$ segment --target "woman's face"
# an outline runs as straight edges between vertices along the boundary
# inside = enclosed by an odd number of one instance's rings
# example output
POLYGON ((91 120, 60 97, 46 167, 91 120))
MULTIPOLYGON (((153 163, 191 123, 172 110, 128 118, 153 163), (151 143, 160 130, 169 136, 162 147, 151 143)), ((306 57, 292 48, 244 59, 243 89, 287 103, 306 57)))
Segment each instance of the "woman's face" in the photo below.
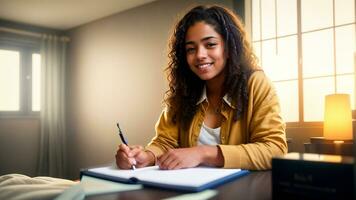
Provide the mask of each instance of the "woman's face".
POLYGON ((204 22, 198 22, 188 28, 185 39, 185 44, 186 56, 187 62, 191 70, 201 79, 207 81, 211 80, 216 79, 221 76, 224 76, 223 71, 225 67, 226 63, 226 58, 224 50, 224 42, 222 36, 214 30, 212 26, 204 22))

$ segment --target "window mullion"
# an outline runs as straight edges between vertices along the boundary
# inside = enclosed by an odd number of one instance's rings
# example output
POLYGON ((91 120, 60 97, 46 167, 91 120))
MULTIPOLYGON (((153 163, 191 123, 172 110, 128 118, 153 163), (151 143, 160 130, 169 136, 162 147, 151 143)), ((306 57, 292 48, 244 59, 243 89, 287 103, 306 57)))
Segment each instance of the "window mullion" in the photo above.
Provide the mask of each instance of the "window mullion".
POLYGON ((333 50, 334 64, 333 62, 334 68, 334 93, 337 93, 338 89, 337 88, 337 75, 336 62, 337 64, 336 55, 336 29, 335 24, 336 26, 335 19, 335 0, 333 0, 333 14, 332 12, 333 16, 333 48, 334 52, 333 50))
POLYGON ((259 37, 260 41, 260 63, 262 67, 263 61, 263 53, 262 49, 263 45, 262 36, 262 23, 263 23, 262 19, 263 21, 262 16, 262 9, 261 0, 257 0, 259 1, 259 15, 260 25, 259 23, 260 29, 260 33, 259 31, 260 39, 259 37))
POLYGON ((25 102, 25 96, 27 96, 23 93, 27 90, 24 87, 25 83, 24 79, 26 72, 25 73, 26 67, 25 68, 26 63, 25 58, 26 58, 26 54, 23 48, 19 50, 20 54, 20 59, 19 78, 20 76, 19 81, 20 81, 19 86, 20 87, 19 90, 19 113, 20 115, 24 115, 25 114, 24 110, 26 107, 25 102))
POLYGON ((298 49, 298 87, 299 107, 299 122, 303 124, 304 122, 304 98, 303 91, 304 93, 303 86, 303 59, 302 54, 303 56, 302 47, 302 42, 301 23, 301 18, 302 20, 301 13, 301 0, 297 0, 297 37, 298 45, 297 43, 298 49))
POLYGON ((30 105, 31 89, 30 91, 31 84, 30 80, 31 80, 30 72, 31 70, 30 66, 31 59, 30 55, 31 55, 29 50, 27 49, 25 49, 21 52, 23 52, 23 57, 21 60, 22 64, 21 67, 22 71, 21 76, 21 89, 22 87, 21 96, 22 94, 21 100, 22 110, 21 108, 22 114, 27 115, 30 113, 30 105))

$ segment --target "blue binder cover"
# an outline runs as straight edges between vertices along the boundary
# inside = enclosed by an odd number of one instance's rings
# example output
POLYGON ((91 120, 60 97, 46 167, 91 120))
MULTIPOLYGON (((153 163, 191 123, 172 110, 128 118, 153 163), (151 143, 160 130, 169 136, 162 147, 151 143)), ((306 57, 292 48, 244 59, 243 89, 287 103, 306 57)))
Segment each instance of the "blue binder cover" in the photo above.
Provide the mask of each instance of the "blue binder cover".
POLYGON ((236 179, 249 173, 249 170, 233 169, 228 169, 204 167, 200 167, 175 170, 160 170, 157 166, 142 168, 135 170, 121 170, 114 166, 108 166, 106 167, 102 167, 87 169, 81 171, 81 176, 89 176, 117 182, 132 184, 141 184, 146 186, 179 191, 192 192, 198 192, 207 189, 213 188, 236 179))

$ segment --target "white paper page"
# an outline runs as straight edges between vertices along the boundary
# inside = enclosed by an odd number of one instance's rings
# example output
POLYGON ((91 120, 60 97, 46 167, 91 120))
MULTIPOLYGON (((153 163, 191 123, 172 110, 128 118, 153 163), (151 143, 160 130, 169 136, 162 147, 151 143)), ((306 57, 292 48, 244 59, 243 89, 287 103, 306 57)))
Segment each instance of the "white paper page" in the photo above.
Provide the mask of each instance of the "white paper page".
POLYGON ((144 173, 141 173, 136 177, 140 180, 151 182, 169 184, 180 186, 189 186, 198 187, 205 184, 210 182, 224 177, 231 174, 241 171, 241 169, 226 169, 216 168, 200 167, 193 168, 174 170, 165 170, 155 169, 144 171, 144 173))
POLYGON ((129 169, 129 170, 118 169, 116 166, 110 166, 106 167, 102 167, 90 169, 88 171, 94 172, 111 176, 119 177, 123 178, 128 179, 133 177, 138 178, 138 174, 142 173, 142 171, 146 171, 158 169, 160 167, 156 166, 153 166, 141 168, 136 168, 136 170, 129 169))

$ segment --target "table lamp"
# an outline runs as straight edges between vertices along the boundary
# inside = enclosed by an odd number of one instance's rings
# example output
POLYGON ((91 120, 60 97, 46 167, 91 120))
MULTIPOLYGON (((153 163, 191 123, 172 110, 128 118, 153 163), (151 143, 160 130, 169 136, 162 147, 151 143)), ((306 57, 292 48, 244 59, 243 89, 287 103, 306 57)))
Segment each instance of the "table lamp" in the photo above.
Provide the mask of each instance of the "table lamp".
POLYGON ((352 115, 350 101, 350 96, 347 94, 333 94, 325 96, 325 100, 324 125, 323 133, 325 140, 332 140, 335 142, 341 142, 353 139, 352 120, 352 115))
POLYGON ((347 94, 333 94, 325 96, 324 124, 323 129, 323 137, 310 137, 310 143, 304 144, 306 153, 330 154, 343 155, 347 155, 352 156, 353 138, 352 118, 352 114, 350 100, 350 96, 347 94))

